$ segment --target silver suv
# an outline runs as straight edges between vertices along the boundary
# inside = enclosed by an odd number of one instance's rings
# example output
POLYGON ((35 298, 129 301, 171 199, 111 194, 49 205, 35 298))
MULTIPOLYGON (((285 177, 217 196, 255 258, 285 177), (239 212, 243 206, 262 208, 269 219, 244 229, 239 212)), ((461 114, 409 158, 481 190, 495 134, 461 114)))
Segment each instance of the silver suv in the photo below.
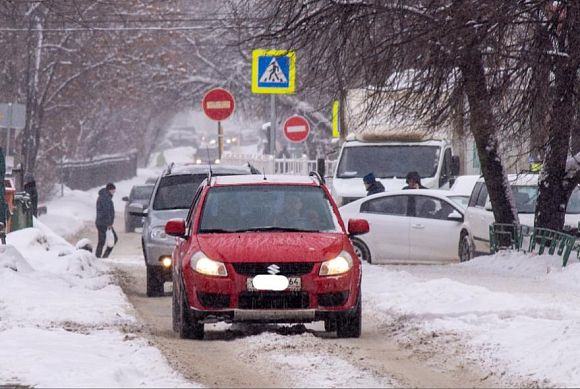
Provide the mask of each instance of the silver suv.
MULTIPOLYGON (((142 236, 142 246, 147 272, 147 297, 162 296, 164 283, 171 280, 171 257, 175 242, 175 238, 166 235, 164 229, 166 222, 173 218, 185 218, 190 207, 197 188, 207 177, 209 170, 209 165, 175 165, 171 164, 160 176, 157 180, 147 209, 141 205, 136 203, 130 204, 130 211, 132 215, 144 217, 142 236)), ((245 175, 257 172, 251 167, 217 165, 212 165, 212 176, 237 175, 245 175)))

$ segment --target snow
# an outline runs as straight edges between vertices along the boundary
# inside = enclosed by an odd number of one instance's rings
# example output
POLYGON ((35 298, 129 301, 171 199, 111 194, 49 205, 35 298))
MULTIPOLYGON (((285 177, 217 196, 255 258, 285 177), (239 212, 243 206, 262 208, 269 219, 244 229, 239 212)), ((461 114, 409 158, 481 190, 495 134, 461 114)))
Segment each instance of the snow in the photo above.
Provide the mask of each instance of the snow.
POLYGON ((7 246, 0 246, 0 359, 0 384, 12 384, 47 387, 188 387, 194 386, 171 369, 161 352, 133 333, 139 332, 141 326, 133 315, 132 308, 119 286, 115 285, 107 265, 94 257, 89 251, 76 249, 38 221, 35 227, 7 234, 7 246))
POLYGON ((466 347, 468 357, 476 359, 485 367, 499 376, 512 376, 511 384, 521 384, 523 378, 543 385, 576 386, 580 385, 580 369, 576 366, 580 354, 580 263, 574 261, 565 268, 561 268, 561 258, 553 256, 532 256, 520 253, 500 253, 494 256, 479 257, 467 263, 427 268, 428 277, 421 277, 421 267, 404 269, 365 265, 363 280, 363 299, 367 306, 372 306, 378 317, 385 322, 403 321, 407 330, 398 335, 401 342, 419 336, 419 332, 438 334, 438 338, 446 339, 445 334, 459 337, 445 347, 466 347))

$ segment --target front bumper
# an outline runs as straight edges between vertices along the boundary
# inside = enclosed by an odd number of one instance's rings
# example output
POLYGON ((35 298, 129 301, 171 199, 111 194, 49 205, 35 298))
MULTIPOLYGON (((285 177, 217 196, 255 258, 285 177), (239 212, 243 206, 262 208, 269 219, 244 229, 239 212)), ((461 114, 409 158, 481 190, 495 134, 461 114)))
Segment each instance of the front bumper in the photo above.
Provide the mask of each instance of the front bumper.
POLYGON ((153 241, 145 241, 144 244, 145 261, 148 266, 162 266, 160 260, 163 257, 171 257, 175 246, 175 242, 163 242, 153 241))
POLYGON ((205 322, 283 322, 287 323, 308 322, 334 318, 354 310, 359 297, 360 285, 360 268, 356 267, 344 275, 324 277, 318 275, 320 264, 315 264, 312 270, 307 274, 300 275, 302 288, 298 291, 248 291, 247 286, 248 276, 235 273, 231 264, 226 264, 228 271, 228 277, 213 277, 203 276, 188 269, 183 269, 185 274, 183 281, 188 303, 192 312, 196 319, 205 322))

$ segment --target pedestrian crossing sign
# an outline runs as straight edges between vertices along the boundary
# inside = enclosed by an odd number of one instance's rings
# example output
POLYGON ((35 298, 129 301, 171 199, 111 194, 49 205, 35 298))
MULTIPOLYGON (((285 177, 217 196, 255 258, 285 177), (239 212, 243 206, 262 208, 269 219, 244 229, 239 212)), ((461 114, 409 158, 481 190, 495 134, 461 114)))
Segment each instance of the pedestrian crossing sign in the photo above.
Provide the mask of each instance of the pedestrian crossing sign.
POLYGON ((264 50, 258 49, 253 51, 252 62, 252 93, 261 94, 293 94, 295 91, 295 52, 284 50, 264 50))

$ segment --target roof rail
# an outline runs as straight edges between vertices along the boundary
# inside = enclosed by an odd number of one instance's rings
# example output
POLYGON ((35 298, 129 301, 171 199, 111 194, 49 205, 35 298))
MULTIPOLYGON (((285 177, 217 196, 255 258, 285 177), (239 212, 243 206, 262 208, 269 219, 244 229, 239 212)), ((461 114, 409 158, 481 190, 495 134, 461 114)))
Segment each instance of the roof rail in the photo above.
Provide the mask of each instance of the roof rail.
POLYGON ((207 177, 208 185, 210 186, 212 185, 211 180, 212 182, 212 170, 210 166, 207 177))
POLYGON ((320 185, 326 184, 324 179, 319 173, 315 171, 311 171, 309 174, 310 177, 314 177, 318 180, 320 185))
POLYGON ((173 168, 175 164, 174 162, 171 162, 168 166, 166 170, 166 175, 171 174, 173 168))

